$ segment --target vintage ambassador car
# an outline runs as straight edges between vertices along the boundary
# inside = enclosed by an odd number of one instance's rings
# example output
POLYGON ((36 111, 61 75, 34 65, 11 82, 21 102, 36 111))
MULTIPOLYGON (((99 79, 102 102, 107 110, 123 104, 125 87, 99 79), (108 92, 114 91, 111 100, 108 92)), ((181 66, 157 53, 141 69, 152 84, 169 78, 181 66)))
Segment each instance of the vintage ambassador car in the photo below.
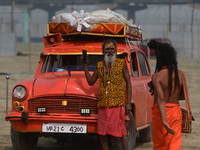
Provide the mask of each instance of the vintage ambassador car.
MULTIPOLYGON (((33 79, 19 82, 14 88, 12 92, 12 109, 11 113, 6 114, 6 120, 11 122, 11 138, 14 149, 19 150, 24 150, 35 149, 39 136, 51 136, 59 140, 59 135, 70 137, 74 135, 89 135, 97 133, 97 104, 99 93, 99 85, 97 81, 94 86, 88 86, 80 59, 82 53, 82 49, 86 49, 88 56, 88 68, 91 74, 96 68, 97 61, 103 60, 102 47, 102 42, 108 38, 113 38, 118 42, 117 57, 125 59, 129 70, 132 87, 132 97, 131 101, 132 107, 132 112, 130 115, 130 122, 127 123, 127 128, 129 149, 131 150, 135 147, 136 139, 136 133, 138 130, 140 138, 143 142, 151 140, 150 136, 151 118, 151 107, 153 103, 153 98, 150 93, 147 84, 151 79, 151 70, 147 59, 143 51, 136 46, 133 41, 142 40, 142 33, 138 27, 129 28, 126 24, 114 23, 100 23, 91 31, 84 32, 78 31, 68 24, 61 22, 50 22, 48 25, 48 35, 43 37, 44 47, 40 55, 39 63, 33 79)), ((120 142, 111 138, 113 144, 111 145, 120 149, 120 142)))

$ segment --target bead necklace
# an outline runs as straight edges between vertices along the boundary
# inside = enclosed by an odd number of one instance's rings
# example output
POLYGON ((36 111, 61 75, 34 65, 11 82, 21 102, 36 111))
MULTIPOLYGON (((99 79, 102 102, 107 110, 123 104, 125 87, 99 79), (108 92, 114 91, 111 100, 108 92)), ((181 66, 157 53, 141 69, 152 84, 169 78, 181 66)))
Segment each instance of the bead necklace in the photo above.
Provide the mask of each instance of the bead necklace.
POLYGON ((110 83, 109 76, 111 67, 112 69, 113 67, 113 73, 115 77, 114 66, 115 63, 114 63, 109 67, 108 65, 108 68, 106 64, 104 64, 104 74, 106 77, 106 85, 107 83, 106 88, 106 92, 105 92, 107 95, 108 91, 108 86, 110 83))

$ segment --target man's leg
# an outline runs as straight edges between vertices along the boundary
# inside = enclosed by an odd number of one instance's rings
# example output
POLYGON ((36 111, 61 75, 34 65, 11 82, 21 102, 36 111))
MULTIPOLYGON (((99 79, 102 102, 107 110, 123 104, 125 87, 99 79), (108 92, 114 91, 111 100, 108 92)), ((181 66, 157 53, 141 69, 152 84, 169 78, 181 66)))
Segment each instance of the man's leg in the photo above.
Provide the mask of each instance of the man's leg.
POLYGON ((109 150, 108 143, 108 139, 107 135, 100 135, 100 139, 103 150, 109 150))
POLYGON ((128 139, 127 135, 123 135, 122 138, 122 142, 123 150, 128 150, 128 139))

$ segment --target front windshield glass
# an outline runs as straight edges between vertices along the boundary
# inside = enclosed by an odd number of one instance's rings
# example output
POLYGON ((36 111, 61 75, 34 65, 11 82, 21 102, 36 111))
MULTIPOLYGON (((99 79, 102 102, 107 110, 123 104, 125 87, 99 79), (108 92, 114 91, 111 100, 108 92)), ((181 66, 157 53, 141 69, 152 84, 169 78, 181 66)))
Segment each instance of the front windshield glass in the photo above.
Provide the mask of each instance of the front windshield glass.
MULTIPOLYGON (((71 71, 84 71, 83 66, 80 59, 80 55, 46 55, 43 66, 41 72, 43 73, 54 72, 71 71)), ((88 55, 88 69, 89 71, 93 71, 97 68, 96 67, 97 62, 103 60, 103 55, 88 55)))
MULTIPOLYGON (((84 71, 83 66, 80 59, 80 55, 46 55, 45 57, 44 64, 43 64, 41 72, 43 73, 54 72, 73 71, 84 71)), ((94 71, 96 68, 97 62, 101 61, 105 58, 104 57, 103 55, 88 55, 88 70, 90 71, 94 71)), ((125 56, 125 54, 124 54, 116 56, 119 58, 124 58, 125 56)))

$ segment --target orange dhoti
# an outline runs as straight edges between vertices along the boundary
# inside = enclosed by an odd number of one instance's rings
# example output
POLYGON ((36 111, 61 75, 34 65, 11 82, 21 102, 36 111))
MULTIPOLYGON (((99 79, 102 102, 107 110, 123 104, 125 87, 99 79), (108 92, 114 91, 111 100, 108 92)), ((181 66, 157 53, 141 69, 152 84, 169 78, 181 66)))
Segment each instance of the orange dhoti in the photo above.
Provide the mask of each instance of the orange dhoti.
POLYGON ((157 150, 181 150, 182 132, 181 133, 182 123, 182 113, 180 108, 180 104, 176 104, 166 103, 166 120, 170 127, 175 130, 176 133, 173 135, 168 132, 167 131, 163 125, 161 120, 160 113, 159 109, 157 104, 153 105, 152 108, 152 136, 154 148, 152 149, 157 150))

